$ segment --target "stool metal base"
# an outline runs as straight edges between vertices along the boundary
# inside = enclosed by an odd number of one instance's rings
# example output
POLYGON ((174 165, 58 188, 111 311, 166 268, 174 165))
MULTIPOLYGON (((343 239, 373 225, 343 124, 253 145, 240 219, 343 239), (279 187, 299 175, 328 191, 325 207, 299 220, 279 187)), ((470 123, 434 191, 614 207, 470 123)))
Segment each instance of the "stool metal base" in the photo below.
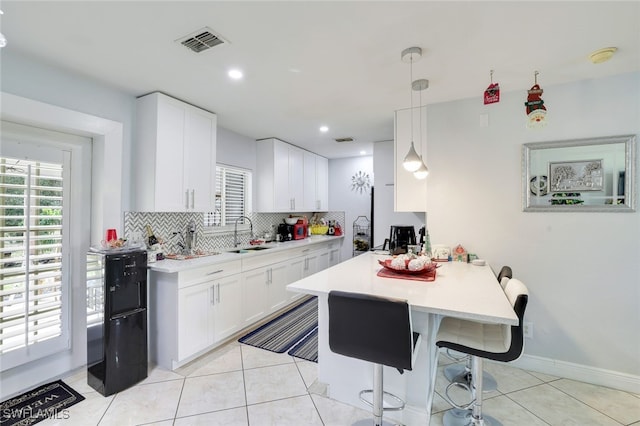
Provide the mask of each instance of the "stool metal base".
MULTIPOLYGON (((354 426, 370 426, 374 425, 374 421, 371 419, 362 419, 351 425, 354 426)), ((398 424, 396 423, 392 423, 386 420, 382 420, 382 423, 374 426, 398 426, 398 424)))
POLYGON ((472 410, 462 410, 454 408, 445 412, 443 419, 443 426, 503 426, 498 420, 491 416, 483 415, 481 419, 473 419, 472 410))
MULTIPOLYGON (((469 387, 471 384, 471 372, 465 365, 457 364, 446 366, 444 372, 445 377, 452 383, 464 383, 469 387)), ((497 382, 493 376, 490 373, 483 371, 483 392, 489 392, 497 390, 497 382)))

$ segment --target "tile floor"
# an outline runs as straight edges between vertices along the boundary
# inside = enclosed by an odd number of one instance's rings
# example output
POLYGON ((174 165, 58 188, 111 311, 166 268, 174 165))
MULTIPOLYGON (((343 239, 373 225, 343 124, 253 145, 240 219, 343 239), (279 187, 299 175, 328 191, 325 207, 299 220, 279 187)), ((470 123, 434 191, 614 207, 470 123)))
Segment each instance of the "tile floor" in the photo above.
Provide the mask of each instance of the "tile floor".
MULTIPOLYGON (((83 426, 98 425, 149 425, 168 426, 173 425, 276 426, 349 425, 360 419, 370 418, 369 412, 336 402, 321 396, 321 386, 315 382, 317 375, 316 364, 281 354, 277 354, 232 342, 174 372, 155 367, 150 370, 149 377, 134 387, 109 397, 103 397, 86 384, 86 372, 80 372, 63 379, 85 396, 85 400, 70 408, 66 419, 49 419, 39 425, 83 426)), ((640 425, 640 395, 526 371, 501 364, 486 362, 485 367, 498 381, 498 390, 485 395, 485 411, 502 421, 505 426, 568 425, 640 425)), ((441 396, 447 383, 443 373, 444 366, 452 362, 441 354, 431 425, 441 425, 443 412, 451 407, 441 396)))

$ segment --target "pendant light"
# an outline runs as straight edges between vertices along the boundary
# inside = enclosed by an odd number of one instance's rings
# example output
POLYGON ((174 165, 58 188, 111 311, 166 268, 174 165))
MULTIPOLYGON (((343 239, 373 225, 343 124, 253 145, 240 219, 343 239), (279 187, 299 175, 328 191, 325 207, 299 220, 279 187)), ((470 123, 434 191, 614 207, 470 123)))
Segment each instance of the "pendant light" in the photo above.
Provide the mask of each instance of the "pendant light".
MULTIPOLYGON (((403 165, 404 169, 410 172, 416 172, 420 167, 422 161, 415 150, 413 139, 413 87, 410 91, 411 95, 411 143, 409 151, 403 161, 403 165)), ((412 73, 412 68, 413 62, 420 59, 422 55, 422 49, 418 47, 411 47, 402 51, 401 55, 402 61, 410 63, 410 82, 413 82, 412 73)))
MULTIPOLYGON (((422 91, 428 88, 429 85, 429 81, 425 79, 420 79, 412 82, 412 90, 420 92, 420 98, 419 109, 420 113, 419 116, 421 116, 421 110, 422 106, 421 95, 422 91)), ((420 165, 418 169, 414 172, 414 177, 421 180, 427 178, 429 171, 421 155, 420 156, 420 165)), ((422 153, 422 121, 420 117, 420 130, 419 134, 420 140, 420 150, 422 153)))

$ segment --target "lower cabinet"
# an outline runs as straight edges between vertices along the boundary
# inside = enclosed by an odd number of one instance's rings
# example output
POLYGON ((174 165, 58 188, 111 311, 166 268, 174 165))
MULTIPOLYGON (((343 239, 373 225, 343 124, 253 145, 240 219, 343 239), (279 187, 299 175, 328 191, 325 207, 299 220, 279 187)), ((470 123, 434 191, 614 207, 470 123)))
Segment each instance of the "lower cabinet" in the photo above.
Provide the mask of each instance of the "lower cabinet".
POLYGON ((278 310, 288 304, 286 286, 289 283, 287 271, 288 262, 285 261, 243 272, 242 277, 242 283, 243 295, 242 300, 243 322, 243 326, 247 326, 252 324, 269 314, 278 310))
POLYGON ((149 289, 149 339, 151 360, 161 366, 171 370, 180 367, 206 351, 218 342, 228 337, 241 329, 243 325, 240 307, 242 303, 241 270, 241 262, 237 260, 174 273, 150 272, 150 282, 154 284, 149 289))

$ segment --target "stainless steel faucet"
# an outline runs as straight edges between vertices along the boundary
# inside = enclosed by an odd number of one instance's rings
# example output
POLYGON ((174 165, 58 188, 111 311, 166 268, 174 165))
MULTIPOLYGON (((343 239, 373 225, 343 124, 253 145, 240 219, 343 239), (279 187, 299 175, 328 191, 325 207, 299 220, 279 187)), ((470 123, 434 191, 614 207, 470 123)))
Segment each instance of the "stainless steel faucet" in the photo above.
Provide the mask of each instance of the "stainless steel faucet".
POLYGON ((252 222, 248 217, 244 216, 240 216, 235 220, 234 231, 234 247, 237 247, 238 245, 237 227, 239 219, 245 219, 249 221, 250 227, 250 237, 252 240, 254 236, 253 233, 253 227, 252 222))
POLYGON ((186 241, 185 241, 187 254, 192 254, 193 248, 195 244, 195 234, 196 228, 195 221, 191 220, 187 228, 186 241))

